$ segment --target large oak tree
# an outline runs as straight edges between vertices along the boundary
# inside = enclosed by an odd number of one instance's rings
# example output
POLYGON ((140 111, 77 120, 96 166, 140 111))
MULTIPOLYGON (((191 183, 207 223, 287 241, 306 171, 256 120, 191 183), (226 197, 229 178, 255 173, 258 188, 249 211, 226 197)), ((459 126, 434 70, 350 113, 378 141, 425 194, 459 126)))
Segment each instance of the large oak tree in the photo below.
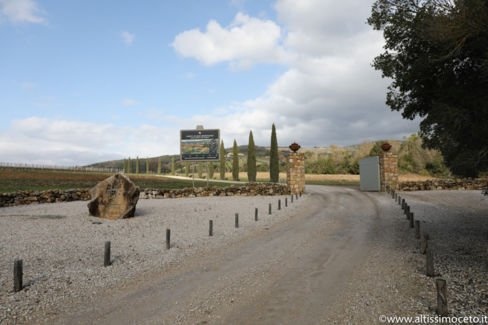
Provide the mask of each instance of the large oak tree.
POLYGON ((386 103, 394 110, 401 111, 404 118, 413 119, 417 116, 421 118, 420 133, 427 147, 440 150, 448 167, 455 175, 476 177, 481 171, 488 171, 488 0, 377 0, 373 5, 372 12, 368 22, 374 29, 383 31, 385 40, 385 51, 374 59, 373 65, 375 69, 382 71, 383 77, 391 78, 392 82, 388 89, 386 103))

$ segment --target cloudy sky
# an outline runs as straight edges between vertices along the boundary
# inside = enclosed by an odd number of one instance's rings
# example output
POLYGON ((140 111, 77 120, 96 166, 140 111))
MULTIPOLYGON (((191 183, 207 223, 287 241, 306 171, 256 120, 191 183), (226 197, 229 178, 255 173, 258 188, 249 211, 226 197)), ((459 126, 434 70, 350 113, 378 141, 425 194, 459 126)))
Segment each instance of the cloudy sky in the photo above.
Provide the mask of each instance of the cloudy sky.
POLYGON ((83 1, 41 0, 0 0, 0 111, 0 161, 67 165, 84 164, 130 156, 144 157, 179 153, 179 130, 202 125, 206 128, 219 128, 227 147, 236 139, 239 144, 247 144, 249 130, 253 130, 257 145, 269 145, 271 124, 276 123, 279 145, 288 145, 295 140, 304 147, 355 144, 362 141, 388 138, 397 139, 418 131, 418 121, 406 121, 384 104, 387 81, 371 68, 372 59, 382 51, 383 40, 380 32, 372 31, 366 22, 373 0, 279 0, 83 1))

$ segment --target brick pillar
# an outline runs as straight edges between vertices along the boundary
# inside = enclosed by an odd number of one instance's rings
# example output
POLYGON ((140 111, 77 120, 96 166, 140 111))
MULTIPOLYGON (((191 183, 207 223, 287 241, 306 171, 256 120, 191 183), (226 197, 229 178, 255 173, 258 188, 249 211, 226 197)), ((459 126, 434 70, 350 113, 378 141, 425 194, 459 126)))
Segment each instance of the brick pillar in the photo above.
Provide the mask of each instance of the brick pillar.
POLYGON ((380 183, 381 191, 386 191, 387 187, 391 190, 398 190, 398 159, 397 155, 391 152, 387 151, 379 154, 380 179, 380 183))
POLYGON ((287 164, 287 185, 292 194, 300 193, 304 191, 305 185, 305 174, 304 155, 303 153, 291 152, 288 157, 287 164))

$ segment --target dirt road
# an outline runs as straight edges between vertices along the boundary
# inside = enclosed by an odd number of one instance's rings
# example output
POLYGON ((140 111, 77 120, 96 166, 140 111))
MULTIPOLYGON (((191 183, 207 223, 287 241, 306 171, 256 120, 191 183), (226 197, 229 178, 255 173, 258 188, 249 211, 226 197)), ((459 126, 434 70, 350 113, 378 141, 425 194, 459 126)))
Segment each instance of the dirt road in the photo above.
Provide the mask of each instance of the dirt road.
POLYGON ((315 324, 328 317, 337 297, 347 286, 354 272, 360 268, 371 253, 371 245, 382 209, 375 197, 383 194, 366 194, 350 188, 315 186, 307 186, 311 203, 295 217, 255 234, 227 247, 221 247, 207 255, 189 259, 162 272, 157 270, 149 276, 134 280, 130 285, 105 292, 83 305, 73 306, 70 313, 57 316, 55 324, 284 324, 315 324))

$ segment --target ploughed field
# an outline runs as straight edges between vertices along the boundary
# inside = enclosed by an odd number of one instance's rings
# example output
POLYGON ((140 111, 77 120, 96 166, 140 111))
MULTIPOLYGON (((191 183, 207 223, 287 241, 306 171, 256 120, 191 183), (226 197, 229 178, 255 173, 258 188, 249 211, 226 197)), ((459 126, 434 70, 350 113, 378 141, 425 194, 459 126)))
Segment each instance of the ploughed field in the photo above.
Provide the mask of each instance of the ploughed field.
MULTIPOLYGON (((57 189, 61 190, 72 189, 89 189, 105 178, 109 177, 112 173, 82 172, 51 170, 22 169, 8 168, 0 168, 0 193, 19 191, 17 190, 28 190, 39 191, 51 189, 57 189)), ((192 181, 172 179, 154 175, 142 175, 130 174, 129 177, 135 184, 141 188, 152 188, 156 189, 165 188, 183 188, 192 186, 192 181)), ((195 186, 199 187, 207 185, 205 181, 195 181, 195 186)), ((231 184, 217 183, 212 183, 212 186, 228 186, 231 184)))

